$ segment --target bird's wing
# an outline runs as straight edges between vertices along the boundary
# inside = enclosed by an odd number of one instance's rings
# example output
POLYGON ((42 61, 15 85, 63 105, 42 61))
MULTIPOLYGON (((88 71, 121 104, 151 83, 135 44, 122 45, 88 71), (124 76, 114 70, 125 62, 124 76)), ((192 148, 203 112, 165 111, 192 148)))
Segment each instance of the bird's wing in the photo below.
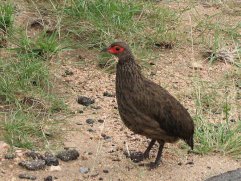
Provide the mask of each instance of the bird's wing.
POLYGON ((147 81, 145 90, 142 94, 142 96, 139 96, 137 99, 139 106, 141 101, 142 106, 140 106, 136 109, 138 109, 151 118, 159 123, 161 129, 163 129, 170 136, 181 137, 179 138, 187 139, 192 135, 194 131, 194 127, 193 122, 191 117, 185 108, 171 95, 164 89, 160 86, 150 81, 147 81))

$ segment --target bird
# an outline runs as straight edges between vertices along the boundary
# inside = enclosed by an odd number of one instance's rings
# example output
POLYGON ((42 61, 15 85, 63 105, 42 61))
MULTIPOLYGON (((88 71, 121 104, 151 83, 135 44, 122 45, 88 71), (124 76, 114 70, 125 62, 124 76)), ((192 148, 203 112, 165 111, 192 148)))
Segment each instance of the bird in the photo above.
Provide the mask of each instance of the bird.
POLYGON ((193 151, 194 143, 193 139, 194 135, 194 123, 192 118, 185 107, 165 89, 159 85, 148 79, 142 74, 140 66, 136 62, 131 50, 127 43, 123 42, 115 42, 101 51, 106 52, 116 56, 118 60, 116 67, 116 98, 120 117, 126 127, 136 134, 142 135, 152 140, 151 141, 143 154, 143 159, 149 158, 150 151, 156 142, 159 142, 159 149, 154 163, 152 163, 152 168, 156 168, 160 165, 163 149, 165 143, 174 143, 181 139, 185 141, 191 148, 193 151))

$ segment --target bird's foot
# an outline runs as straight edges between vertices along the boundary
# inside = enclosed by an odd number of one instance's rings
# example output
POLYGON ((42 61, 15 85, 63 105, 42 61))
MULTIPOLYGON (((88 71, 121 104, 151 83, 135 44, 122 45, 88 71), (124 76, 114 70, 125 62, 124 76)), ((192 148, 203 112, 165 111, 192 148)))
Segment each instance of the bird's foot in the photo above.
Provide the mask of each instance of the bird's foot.
POLYGON ((160 166, 160 162, 151 162, 149 165, 149 170, 152 170, 158 168, 160 166))

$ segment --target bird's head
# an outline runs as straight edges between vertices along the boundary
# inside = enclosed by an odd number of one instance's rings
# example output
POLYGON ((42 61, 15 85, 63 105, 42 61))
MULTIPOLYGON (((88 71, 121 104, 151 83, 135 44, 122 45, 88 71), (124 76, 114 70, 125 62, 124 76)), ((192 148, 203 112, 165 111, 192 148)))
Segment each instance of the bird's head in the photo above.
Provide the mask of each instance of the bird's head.
POLYGON ((103 49, 102 52, 107 52, 116 56, 119 58, 119 61, 133 59, 133 57, 131 51, 129 47, 126 43, 122 42, 114 42, 116 43, 112 43, 109 47, 103 49))

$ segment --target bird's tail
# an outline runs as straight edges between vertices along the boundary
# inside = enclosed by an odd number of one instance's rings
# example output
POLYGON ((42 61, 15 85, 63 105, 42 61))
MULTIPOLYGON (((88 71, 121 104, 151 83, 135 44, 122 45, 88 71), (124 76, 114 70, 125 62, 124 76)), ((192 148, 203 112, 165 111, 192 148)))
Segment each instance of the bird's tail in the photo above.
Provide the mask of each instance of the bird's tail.
POLYGON ((185 140, 185 141, 191 148, 193 151, 194 145, 193 136, 193 134, 190 138, 185 140))

